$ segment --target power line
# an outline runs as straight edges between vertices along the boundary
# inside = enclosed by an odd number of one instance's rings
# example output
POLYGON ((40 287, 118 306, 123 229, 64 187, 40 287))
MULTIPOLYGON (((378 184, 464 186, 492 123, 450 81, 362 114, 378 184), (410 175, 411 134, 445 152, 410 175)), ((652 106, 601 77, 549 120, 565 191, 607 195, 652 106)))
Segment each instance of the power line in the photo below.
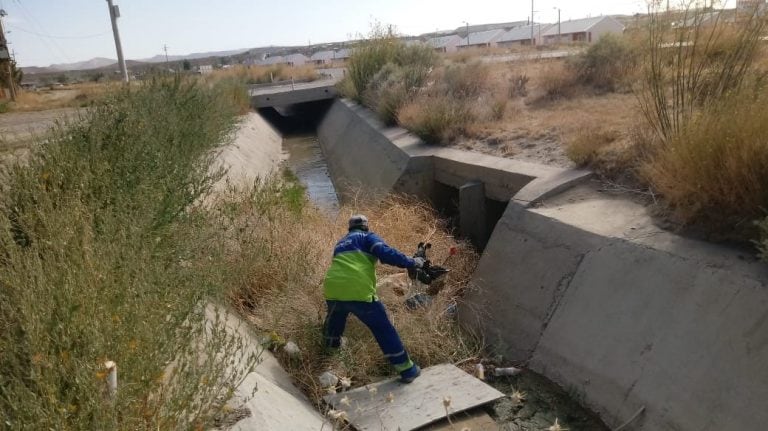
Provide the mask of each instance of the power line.
POLYGON ((42 37, 54 39, 88 39, 105 36, 109 34, 109 31, 97 34, 78 36, 59 36, 41 33, 26 29, 13 25, 8 24, 7 26, 17 31, 19 31, 42 37))
MULTIPOLYGON (((58 44, 54 38, 49 40, 41 37, 41 40, 46 47, 48 49, 55 55, 67 63, 71 63, 71 61, 58 44)), ((13 0, 19 6, 19 10, 40 33, 46 32, 44 28, 20 0, 13 0)))

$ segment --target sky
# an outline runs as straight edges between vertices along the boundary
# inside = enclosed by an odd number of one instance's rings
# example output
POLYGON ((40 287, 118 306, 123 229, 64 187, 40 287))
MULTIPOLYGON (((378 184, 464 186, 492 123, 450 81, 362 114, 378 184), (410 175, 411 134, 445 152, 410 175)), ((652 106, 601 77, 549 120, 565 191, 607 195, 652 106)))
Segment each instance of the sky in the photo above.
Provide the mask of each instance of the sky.
MULTIPOLYGON (((168 46, 168 55, 177 55, 274 45, 302 45, 345 40, 368 32, 373 22, 394 25, 399 33, 413 35, 460 27, 466 22, 474 24, 527 20, 531 13, 531 3, 525 0, 305 0, 114 0, 120 9, 119 27, 126 59, 140 59, 162 54, 164 45, 168 46)), ((54 63, 70 63, 98 57, 116 58, 106 0, 0 0, 0 6, 8 13, 3 22, 11 48, 20 66, 47 66, 54 63)), ((557 22, 557 7, 561 8, 562 20, 610 14, 632 14, 646 10, 646 0, 535 0, 535 22, 557 22)))

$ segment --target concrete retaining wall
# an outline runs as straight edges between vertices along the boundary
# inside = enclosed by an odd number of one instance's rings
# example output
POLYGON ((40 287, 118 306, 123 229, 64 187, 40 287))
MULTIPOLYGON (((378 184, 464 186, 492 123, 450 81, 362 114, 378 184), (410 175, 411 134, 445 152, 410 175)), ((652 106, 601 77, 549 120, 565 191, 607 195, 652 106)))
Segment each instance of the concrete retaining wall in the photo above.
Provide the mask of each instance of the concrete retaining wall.
POLYGON ((366 194, 406 193, 431 201, 438 207, 442 207, 446 199, 444 186, 454 189, 459 203, 458 213, 462 214, 460 227, 479 249, 483 248, 496 220, 486 216, 485 199, 506 202, 519 194, 530 203, 536 202, 556 187, 569 187, 590 177, 587 171, 563 169, 425 144, 418 138, 401 127, 387 127, 378 120, 373 112, 361 106, 345 100, 336 100, 319 125, 318 135, 333 181, 342 197, 364 190, 366 194), (482 186, 482 196, 458 192, 468 185, 482 186), (481 221, 484 226, 476 226, 481 221))
POLYGON ((768 275, 763 264, 746 262, 737 252, 721 249, 713 255, 711 246, 657 231, 654 236, 645 235, 649 225, 640 218, 638 208, 629 203, 606 202, 615 212, 603 212, 598 197, 575 210, 565 203, 533 211, 513 202, 497 226, 473 279, 478 289, 467 298, 468 303, 460 311, 462 322, 481 331, 496 350, 513 360, 527 366, 584 397, 584 401, 613 427, 623 423, 644 407, 644 412, 633 424, 632 430, 721 430, 754 429, 768 422, 768 366, 768 275), (613 227, 591 228, 614 223, 613 227))
POLYGON ((533 369, 583 397, 585 403, 615 427, 634 417, 627 430, 667 431, 756 429, 768 421, 768 294, 768 272, 765 265, 733 250, 685 239, 654 227, 644 208, 622 197, 610 197, 583 183, 588 173, 545 167, 473 153, 427 146, 403 129, 384 127, 367 109, 345 101, 336 101, 319 127, 321 143, 337 186, 356 183, 369 190, 406 192, 433 200, 440 184, 464 190, 468 200, 477 204, 480 191, 488 198, 510 202, 492 234, 473 280, 476 286, 459 309, 462 324, 483 334, 490 345, 508 358, 533 369))

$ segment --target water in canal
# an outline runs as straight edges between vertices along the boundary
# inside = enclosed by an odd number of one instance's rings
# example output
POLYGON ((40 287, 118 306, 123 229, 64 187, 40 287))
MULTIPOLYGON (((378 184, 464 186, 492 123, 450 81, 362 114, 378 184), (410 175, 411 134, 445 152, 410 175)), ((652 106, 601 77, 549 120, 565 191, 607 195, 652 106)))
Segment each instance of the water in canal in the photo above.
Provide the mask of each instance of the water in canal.
POLYGON ((314 204, 331 215, 336 215, 339 209, 339 202, 334 185, 329 174, 327 165, 316 135, 300 135, 285 138, 283 142, 283 151, 288 155, 286 165, 299 179, 306 188, 308 197, 314 204))

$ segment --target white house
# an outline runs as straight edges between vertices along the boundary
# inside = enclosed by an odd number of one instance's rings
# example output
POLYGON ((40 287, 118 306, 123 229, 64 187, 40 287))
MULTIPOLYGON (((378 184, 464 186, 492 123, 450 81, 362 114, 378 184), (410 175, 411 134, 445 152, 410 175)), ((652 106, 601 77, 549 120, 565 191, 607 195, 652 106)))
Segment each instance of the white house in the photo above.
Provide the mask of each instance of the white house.
POLYGON ((462 42, 462 38, 457 35, 450 35, 448 36, 437 37, 429 39, 426 43, 432 47, 435 51, 443 53, 447 53, 456 52, 458 45, 462 42))
POLYGON ((211 65, 201 65, 198 67, 198 71, 199 73, 204 75, 209 74, 213 72, 213 66, 211 65))
POLYGON ((320 51, 316 52, 311 56, 309 60, 313 63, 317 65, 321 65, 328 64, 332 63, 335 58, 335 52, 331 50, 326 50, 324 51, 320 51))
POLYGON ((306 64, 309 60, 309 58, 302 54, 298 53, 296 53, 285 56, 285 60, 284 64, 286 64, 293 67, 298 66, 302 66, 306 64))
POLYGON ((504 33, 496 42, 498 47, 505 47, 527 45, 531 45, 532 43, 537 46, 542 44, 543 34, 549 29, 550 25, 544 24, 538 24, 531 26, 530 25, 512 29, 504 33), (532 30, 533 32, 533 39, 532 36, 532 30))
POLYGON ((458 49, 475 48, 487 48, 496 47, 496 42, 506 31, 502 29, 498 29, 494 30, 491 30, 473 33, 469 33, 467 37, 462 39, 457 46, 458 49))
POLYGON ((591 43, 598 41, 603 34, 623 34, 625 27, 613 17, 607 16, 564 21, 559 24, 554 24, 545 31, 542 34, 544 44, 568 43, 576 43, 578 42, 591 43))

